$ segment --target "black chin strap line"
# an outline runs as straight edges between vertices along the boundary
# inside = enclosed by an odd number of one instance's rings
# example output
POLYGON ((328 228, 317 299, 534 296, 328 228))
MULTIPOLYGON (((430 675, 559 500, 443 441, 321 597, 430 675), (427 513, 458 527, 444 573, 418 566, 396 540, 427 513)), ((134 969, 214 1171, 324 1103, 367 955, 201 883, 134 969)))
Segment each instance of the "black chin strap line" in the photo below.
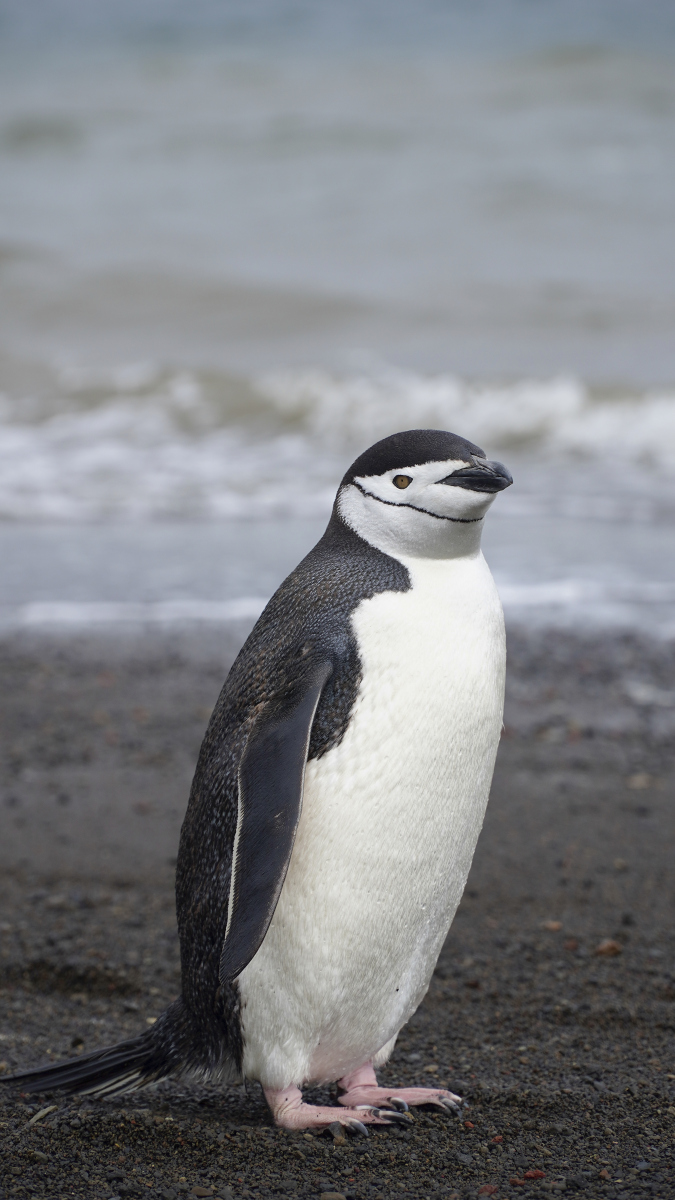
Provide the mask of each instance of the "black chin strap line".
POLYGON ((385 500, 368 491, 354 479, 351 483, 366 497, 374 499, 378 502, 391 507, 402 508, 404 507, 430 516, 435 519, 454 523, 471 524, 478 523, 484 520, 484 515, 478 518, 469 519, 467 518, 455 518, 448 516, 439 515, 423 508, 405 502, 399 503, 385 500))

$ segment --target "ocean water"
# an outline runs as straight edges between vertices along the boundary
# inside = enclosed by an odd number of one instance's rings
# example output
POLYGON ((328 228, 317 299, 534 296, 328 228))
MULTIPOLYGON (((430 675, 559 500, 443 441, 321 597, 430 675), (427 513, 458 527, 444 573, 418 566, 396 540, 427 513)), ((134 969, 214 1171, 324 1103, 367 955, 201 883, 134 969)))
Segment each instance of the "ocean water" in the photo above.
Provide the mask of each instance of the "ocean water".
POLYGON ((655 0, 491 0, 257 2, 58 0, 31 4, 0 0, 0 619, 6 627, 248 619, 319 534, 345 466, 366 444, 395 430, 424 425, 455 429, 512 465, 517 484, 496 503, 485 538, 510 621, 630 625, 675 635, 675 8, 655 0))

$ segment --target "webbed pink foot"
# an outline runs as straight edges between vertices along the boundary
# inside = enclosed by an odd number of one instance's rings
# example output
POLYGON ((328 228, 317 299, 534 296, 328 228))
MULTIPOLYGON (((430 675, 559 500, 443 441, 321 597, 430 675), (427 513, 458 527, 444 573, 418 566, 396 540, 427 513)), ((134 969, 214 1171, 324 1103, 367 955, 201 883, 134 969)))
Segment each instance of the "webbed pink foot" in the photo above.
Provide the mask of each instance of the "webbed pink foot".
POLYGON ((338 1085, 340 1089, 339 1103, 355 1110, 361 1105, 370 1105, 383 1109, 388 1108, 404 1112, 410 1107, 428 1105, 432 1105, 459 1116, 461 1112, 462 1098, 445 1089, 439 1088, 404 1087, 400 1088, 385 1088, 378 1086, 375 1072, 371 1064, 367 1064, 340 1080, 338 1085))
POLYGON ((404 1112, 389 1108, 381 1109, 376 1105, 365 1103, 358 1108, 338 1108, 308 1104, 303 1101, 300 1089, 294 1086, 284 1089, 264 1089, 264 1093, 272 1113, 275 1123, 283 1128, 296 1130, 314 1128, 324 1128, 337 1122, 352 1132, 368 1136, 366 1124, 400 1124, 409 1123, 410 1119, 404 1112))

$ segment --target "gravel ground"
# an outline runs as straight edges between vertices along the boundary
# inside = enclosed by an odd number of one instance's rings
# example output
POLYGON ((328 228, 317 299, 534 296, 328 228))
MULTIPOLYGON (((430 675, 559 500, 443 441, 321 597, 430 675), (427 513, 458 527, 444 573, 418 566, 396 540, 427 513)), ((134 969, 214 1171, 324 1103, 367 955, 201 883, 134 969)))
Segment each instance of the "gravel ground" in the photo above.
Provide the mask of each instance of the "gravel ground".
MULTIPOLYGON (((425 1002, 401 1036, 384 1082, 448 1084, 469 1102, 461 1120, 418 1110, 411 1131, 382 1130, 364 1139, 274 1131, 258 1086, 220 1088, 168 1083, 110 1102, 26 1096, 0 1088, 1 1197, 246 1196, 444 1197, 545 1195, 562 1191, 585 1197, 675 1196, 675 941, 672 928, 675 749, 674 648, 632 638, 588 638, 511 636, 507 714, 489 812, 466 892, 425 1002)), ((3 732, 0 769, 0 1072, 81 1053, 136 1033, 175 995, 180 981, 171 878, 177 837, 197 748, 234 645, 206 635, 200 639, 26 641, 0 647, 0 711, 3 732)))

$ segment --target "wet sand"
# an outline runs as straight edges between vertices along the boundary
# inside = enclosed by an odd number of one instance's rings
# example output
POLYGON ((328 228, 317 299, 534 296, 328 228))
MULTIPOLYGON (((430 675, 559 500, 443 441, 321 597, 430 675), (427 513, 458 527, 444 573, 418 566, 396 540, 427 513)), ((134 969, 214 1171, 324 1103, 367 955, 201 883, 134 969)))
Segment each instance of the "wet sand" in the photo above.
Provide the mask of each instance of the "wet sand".
MULTIPOLYGON (((5 1139, 0 1196, 81 1197, 205 1195, 411 1197, 577 1193, 587 1196, 675 1196, 672 1152, 675 1130, 675 945, 672 923, 675 765, 674 648, 644 638, 525 634, 510 636, 507 710, 491 802, 466 892, 427 998, 403 1034, 382 1079, 391 1083, 442 1082, 463 1093, 469 1104, 461 1122, 432 1112, 418 1113, 410 1133, 376 1132, 366 1141, 273 1131, 258 1085, 226 1089, 170 1083, 107 1103, 0 1094, 0 1131, 5 1139), (30 1127, 30 1118, 52 1103, 57 1107, 30 1127)), ((26 639, 0 643, 1 772, 0 777, 0 1057, 4 1071, 94 1049, 140 1031, 177 992, 179 980, 172 887, 178 833, 201 735, 242 631, 26 639)))

